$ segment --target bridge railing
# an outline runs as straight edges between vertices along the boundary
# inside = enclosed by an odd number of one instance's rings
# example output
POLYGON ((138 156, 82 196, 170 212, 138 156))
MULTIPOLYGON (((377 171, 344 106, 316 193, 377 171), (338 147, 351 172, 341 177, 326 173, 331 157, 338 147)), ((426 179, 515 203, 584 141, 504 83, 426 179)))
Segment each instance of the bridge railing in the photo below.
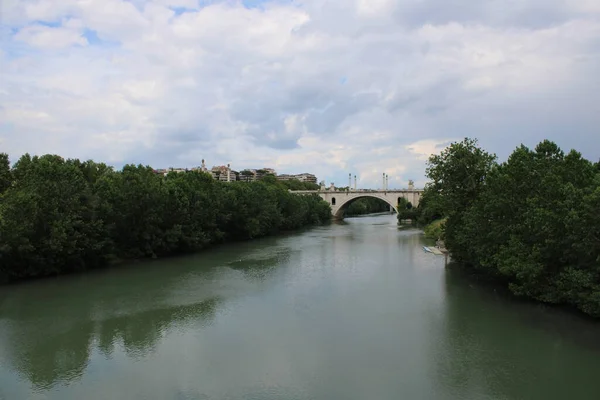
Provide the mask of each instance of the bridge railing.
POLYGON ((313 193, 317 194, 322 193, 326 194, 329 193, 392 193, 396 192, 400 193, 411 192, 423 192, 425 189, 386 189, 388 190, 380 189, 368 189, 334 190, 329 189, 321 190, 292 190, 290 189, 287 191, 300 194, 303 193, 313 193))

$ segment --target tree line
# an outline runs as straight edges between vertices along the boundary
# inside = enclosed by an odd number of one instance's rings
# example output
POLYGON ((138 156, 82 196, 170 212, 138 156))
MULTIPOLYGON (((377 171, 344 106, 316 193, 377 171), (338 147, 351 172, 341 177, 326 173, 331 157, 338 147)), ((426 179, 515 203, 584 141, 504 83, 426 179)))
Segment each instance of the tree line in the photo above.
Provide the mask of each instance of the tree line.
POLYGON ((348 217, 355 216, 384 212, 389 212, 390 206, 383 200, 371 197, 364 197, 356 200, 350 203, 347 207, 344 215, 348 217))
POLYGON ((453 259, 469 270, 505 284, 514 294, 549 303, 570 305, 596 317, 600 317, 600 164, 585 159, 575 150, 565 153, 553 142, 545 140, 533 149, 520 145, 505 162, 497 163, 497 156, 479 148, 477 140, 467 138, 460 142, 453 143, 439 154, 430 157, 427 166, 427 175, 431 182, 427 185, 421 201, 414 214, 415 219, 421 226, 443 218, 443 233, 446 245, 453 259))
POLYGON ((0 281, 6 282, 92 269, 122 260, 160 257, 197 251, 219 243, 251 239, 328 221, 331 217, 330 206, 316 195, 295 195, 288 192, 289 187, 308 189, 313 185, 298 182, 277 181, 274 176, 268 176, 257 182, 220 182, 203 172, 171 173, 165 176, 156 174, 149 166, 127 165, 118 171, 102 163, 63 158, 56 155, 32 156, 25 154, 11 168, 8 156, 2 153, 0 157, 0 281))

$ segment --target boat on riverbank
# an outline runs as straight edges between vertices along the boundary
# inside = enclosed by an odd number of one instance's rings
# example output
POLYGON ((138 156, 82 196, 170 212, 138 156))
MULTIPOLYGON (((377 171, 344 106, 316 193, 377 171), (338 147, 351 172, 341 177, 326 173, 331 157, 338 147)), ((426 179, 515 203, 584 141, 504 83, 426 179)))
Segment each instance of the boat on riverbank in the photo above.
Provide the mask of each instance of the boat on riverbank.
POLYGON ((443 253, 439 248, 431 246, 430 247, 426 246, 422 246, 424 251, 432 253, 436 255, 443 255, 443 253))

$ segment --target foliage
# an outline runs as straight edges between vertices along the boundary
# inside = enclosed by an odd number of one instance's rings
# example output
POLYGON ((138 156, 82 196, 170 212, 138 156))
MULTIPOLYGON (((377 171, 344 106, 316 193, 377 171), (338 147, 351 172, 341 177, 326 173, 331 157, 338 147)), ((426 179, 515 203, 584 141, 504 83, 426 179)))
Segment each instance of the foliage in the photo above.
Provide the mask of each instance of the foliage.
POLYGON ((486 176, 495 163, 496 156, 486 152, 479 147, 475 139, 465 138, 460 142, 452 143, 438 155, 434 155, 429 158, 426 171, 427 175, 432 181, 430 185, 432 190, 438 193, 437 205, 447 218, 445 226, 447 248, 454 248, 453 257, 459 261, 464 259, 463 249, 469 244, 460 242, 463 237, 454 233, 460 229, 464 222, 464 215, 472 203, 476 200, 484 185, 486 176))
POLYGON ((10 167, 9 158, 6 153, 0 153, 0 195, 9 187, 12 181, 10 167))
MULTIPOLYGON (((506 283, 513 293, 545 302, 572 305, 591 315, 600 316, 600 182, 599 166, 588 161, 575 151, 565 154, 555 143, 545 140, 532 150, 524 146, 519 146, 503 164, 492 163, 493 157, 473 146, 464 146, 460 151, 448 150, 443 157, 434 156, 428 173, 434 181, 431 188, 440 199, 433 202, 447 217, 445 229, 446 244, 453 256, 464 264, 506 283)), ((425 204, 422 215, 426 210, 431 204, 425 204)))
POLYGON ((10 169, 7 157, 0 156, 0 180, 4 193, 0 195, 0 280, 9 281, 27 278, 54 275, 104 266, 112 260, 164 256, 196 251, 218 243, 250 239, 327 221, 331 218, 330 206, 316 195, 296 195, 289 192, 287 185, 270 176, 258 182, 220 182, 203 172, 170 173, 165 177, 154 173, 151 167, 127 165, 120 171, 92 161, 66 160, 54 155, 35 157, 25 155, 10 169))
POLYGON ((446 221, 445 219, 438 219, 425 226, 424 229, 425 236, 430 239, 434 239, 436 240, 445 238, 444 229, 444 225, 446 221))
MULTIPOLYGON (((297 179, 289 179, 291 180, 277 181, 284 187, 290 190, 319 190, 320 186, 318 184, 310 182, 303 182, 297 179)), ((271 175, 263 178, 263 180, 271 178, 275 180, 277 179, 271 175)))
POLYGON ((442 204, 442 199, 440 193, 434 189, 433 185, 427 184, 422 194, 418 206, 415 211, 415 218, 418 225, 423 226, 429 225, 431 223, 444 217, 444 212, 442 204))
POLYGON ((345 211, 345 216, 356 216, 389 211, 390 207, 388 203, 380 199, 372 197, 362 197, 350 202, 345 211))
POLYGON ((398 210, 398 214, 397 218, 399 223, 405 220, 411 220, 413 224, 416 224, 418 213, 417 208, 414 208, 411 202, 410 202, 404 198, 400 198, 398 202, 397 208, 398 210))

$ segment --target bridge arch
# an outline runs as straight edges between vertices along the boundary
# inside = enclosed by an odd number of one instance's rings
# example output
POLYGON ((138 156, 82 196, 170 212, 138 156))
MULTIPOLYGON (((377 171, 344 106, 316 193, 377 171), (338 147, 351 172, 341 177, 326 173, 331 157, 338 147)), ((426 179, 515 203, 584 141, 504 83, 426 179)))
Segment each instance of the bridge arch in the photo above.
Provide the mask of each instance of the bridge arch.
POLYGON ((348 197, 341 197, 337 203, 333 197, 332 201, 332 213, 335 219, 342 219, 344 215, 344 212, 348 205, 354 201, 363 198, 375 198, 380 200, 386 203, 391 206, 396 213, 398 213, 397 204, 392 204, 394 203, 389 200, 388 196, 384 196, 376 194, 365 193, 361 193, 360 195, 348 197))
POLYGON ((402 189, 400 190, 313 190, 295 191, 289 190, 289 192, 299 195, 318 195, 321 199, 325 201, 330 205, 332 216, 336 219, 342 219, 345 209, 349 203, 356 199, 364 197, 370 197, 379 199, 391 206, 394 211, 398 212, 397 206, 401 197, 412 203, 412 207, 418 207, 420 198, 424 189, 402 189))

